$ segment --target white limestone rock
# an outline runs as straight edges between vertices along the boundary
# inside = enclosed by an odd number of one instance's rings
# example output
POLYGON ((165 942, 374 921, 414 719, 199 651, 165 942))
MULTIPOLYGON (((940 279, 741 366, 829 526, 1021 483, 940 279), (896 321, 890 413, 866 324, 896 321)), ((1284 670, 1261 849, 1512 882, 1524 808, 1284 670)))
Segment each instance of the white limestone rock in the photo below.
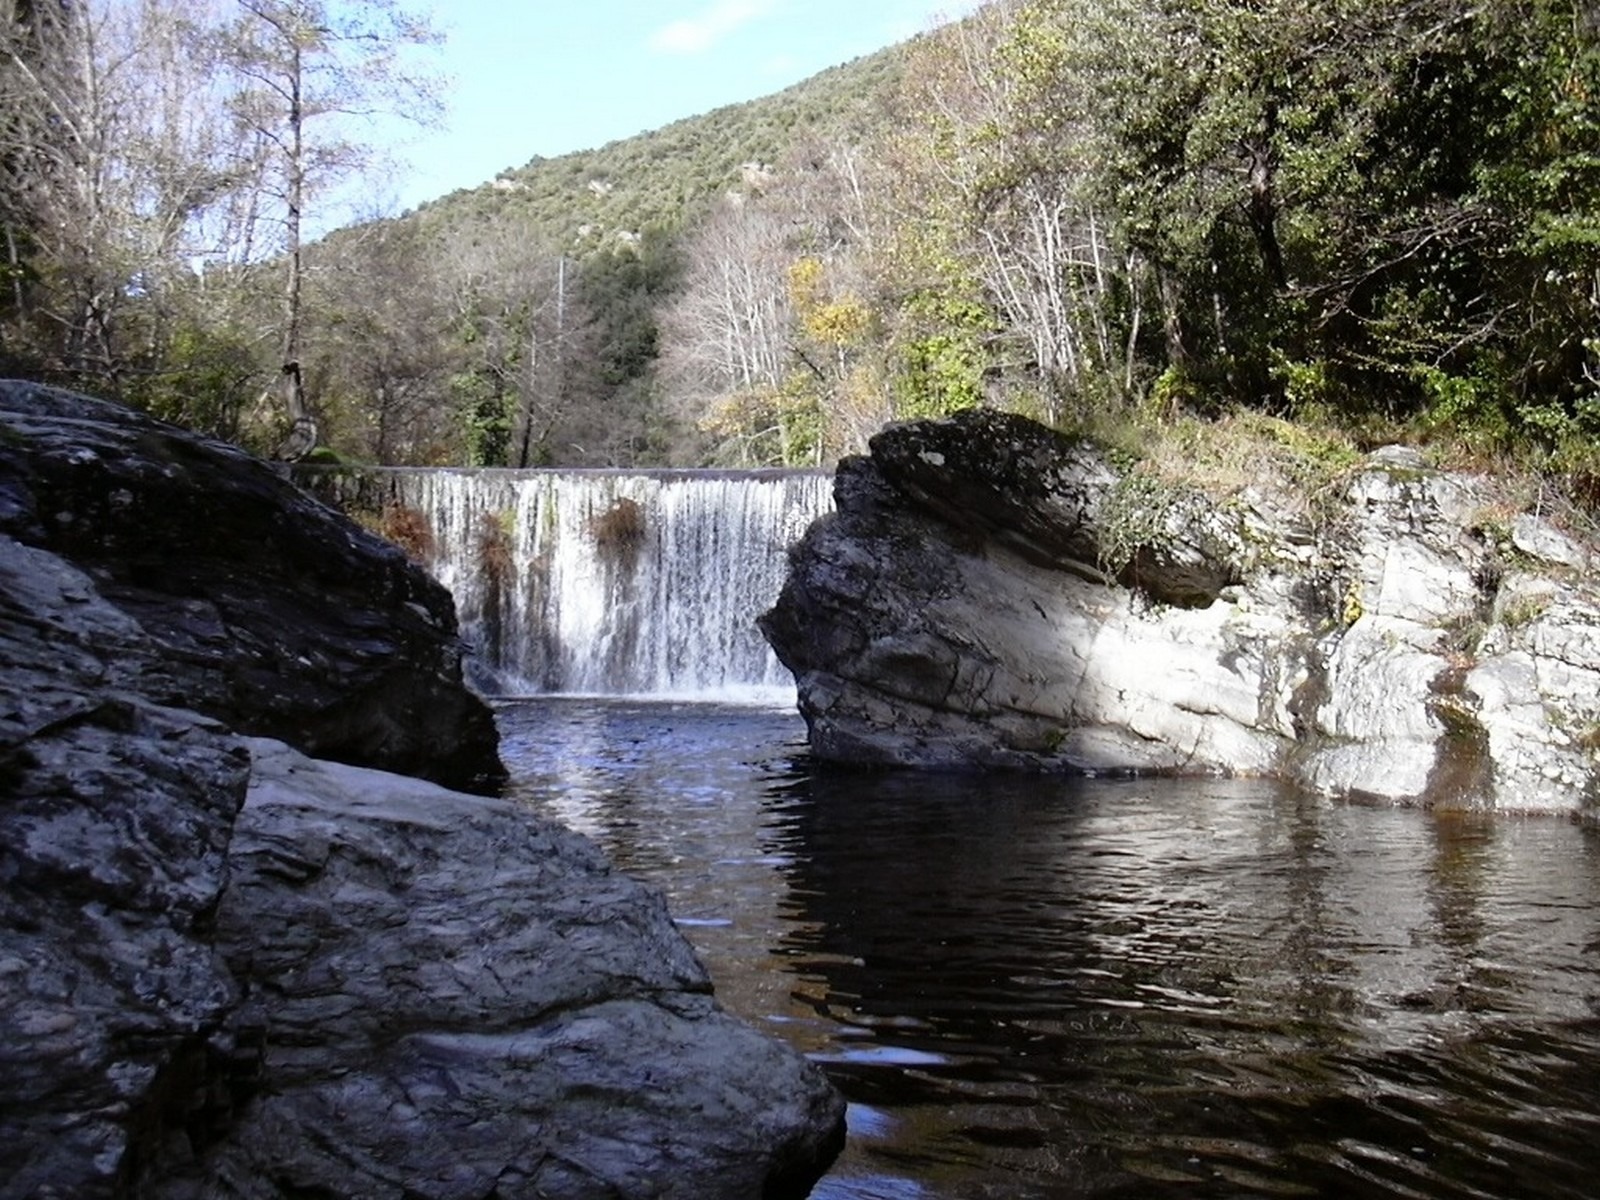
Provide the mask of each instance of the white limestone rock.
POLYGON ((1580 571, 1587 570, 1592 562, 1592 554, 1549 522, 1532 514, 1523 513, 1515 516, 1511 524, 1511 540, 1516 549, 1532 558, 1550 564, 1580 571))
POLYGON ((1002 413, 891 427, 873 439, 871 456, 839 465, 835 513, 815 524, 792 554, 790 580, 761 627, 795 678, 815 753, 842 762, 917 767, 1280 775, 1327 794, 1547 812, 1584 808, 1595 791, 1600 740, 1600 600, 1560 573, 1588 560, 1588 551, 1542 525, 1518 520, 1523 552, 1557 564, 1556 577, 1512 571, 1484 526, 1492 495, 1482 480, 1430 470, 1416 450, 1386 447, 1348 480, 1341 502, 1316 529, 1257 487, 1225 510, 1186 497, 1130 524, 1150 539, 1112 579, 1101 560, 1116 505, 1137 494, 1093 448, 1002 413))

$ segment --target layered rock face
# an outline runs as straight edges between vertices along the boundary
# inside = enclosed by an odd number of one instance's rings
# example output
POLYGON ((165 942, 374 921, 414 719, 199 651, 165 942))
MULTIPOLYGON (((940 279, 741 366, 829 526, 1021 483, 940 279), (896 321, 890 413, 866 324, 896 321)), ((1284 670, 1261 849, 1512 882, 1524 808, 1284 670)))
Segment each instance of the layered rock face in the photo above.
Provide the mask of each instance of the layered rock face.
POLYGON ((813 1067, 720 1012, 705 974, 654 893, 612 872, 589 843, 509 804, 368 768, 416 765, 482 790, 498 778, 493 720, 460 681, 450 601, 395 552, 307 500, 239 453, 83 398, 23 385, 0 386, 0 1199, 116 1197, 695 1197, 802 1196, 839 1148, 843 1103, 813 1067), (332 754, 366 766, 320 761, 301 752, 332 754))
POLYGON ((1394 448, 1375 455, 1313 524, 1263 493, 1248 490, 1225 505, 1118 470, 1097 450, 1014 416, 980 409, 949 420, 890 427, 872 440, 870 455, 840 464, 834 514, 816 523, 793 552, 790 580, 762 628, 796 680, 815 753, 841 762, 918 767, 1283 775, 1326 793, 1546 811, 1581 810, 1595 786, 1600 726, 1600 592, 1584 578, 1589 553, 1529 513, 1505 518, 1482 482, 1428 470, 1414 453, 1394 448))
POLYGON ((161 669, 153 644, 132 620, 99 597, 90 578, 54 556, 0 536, 0 1197, 34 1198, 118 1195, 143 1149, 135 1127, 160 1121, 178 1092, 189 1092, 239 995, 235 982, 211 949, 210 926, 225 883, 229 834, 247 788, 249 756, 215 721, 150 701, 142 688, 161 669))

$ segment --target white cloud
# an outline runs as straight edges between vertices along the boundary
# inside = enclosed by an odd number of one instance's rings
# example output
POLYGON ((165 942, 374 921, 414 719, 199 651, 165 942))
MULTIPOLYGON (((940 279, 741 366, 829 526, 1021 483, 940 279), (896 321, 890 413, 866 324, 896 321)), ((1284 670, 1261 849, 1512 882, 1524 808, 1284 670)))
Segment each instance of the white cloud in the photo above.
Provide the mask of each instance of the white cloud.
POLYGON ((711 4, 697 15, 670 23, 655 32, 650 39, 650 47, 658 52, 676 54, 696 54, 704 52, 729 35, 772 11, 775 0, 714 0, 711 4))

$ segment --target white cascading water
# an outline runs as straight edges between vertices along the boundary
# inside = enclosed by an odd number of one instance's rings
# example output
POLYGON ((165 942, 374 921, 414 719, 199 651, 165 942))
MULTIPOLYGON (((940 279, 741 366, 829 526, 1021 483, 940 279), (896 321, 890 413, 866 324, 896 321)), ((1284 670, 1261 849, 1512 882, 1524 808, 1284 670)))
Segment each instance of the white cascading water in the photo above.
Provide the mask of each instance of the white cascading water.
POLYGON ((787 570, 786 549, 831 503, 831 479, 821 472, 664 472, 461 470, 386 471, 390 501, 422 514, 432 529, 432 571, 455 596, 464 638, 473 647, 472 673, 480 689, 500 694, 628 695, 761 702, 793 700, 793 682, 760 635, 754 620, 776 600, 787 570))

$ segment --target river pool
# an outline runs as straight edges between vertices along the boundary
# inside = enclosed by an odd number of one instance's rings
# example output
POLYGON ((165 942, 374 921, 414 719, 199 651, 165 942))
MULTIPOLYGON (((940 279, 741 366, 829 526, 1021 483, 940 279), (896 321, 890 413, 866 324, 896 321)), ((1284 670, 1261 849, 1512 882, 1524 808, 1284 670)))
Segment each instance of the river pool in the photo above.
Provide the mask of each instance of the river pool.
POLYGON ((722 1005, 821 1063, 850 1101, 848 1149, 814 1194, 820 1200, 1235 1197, 1592 1197, 1600 1194, 1600 831, 1558 819, 1427 812, 1332 802, 1264 782, 1058 780, 839 773, 809 762, 799 717, 777 708, 542 698, 497 706, 515 796, 597 840, 620 867, 658 886, 712 974, 722 1005))

